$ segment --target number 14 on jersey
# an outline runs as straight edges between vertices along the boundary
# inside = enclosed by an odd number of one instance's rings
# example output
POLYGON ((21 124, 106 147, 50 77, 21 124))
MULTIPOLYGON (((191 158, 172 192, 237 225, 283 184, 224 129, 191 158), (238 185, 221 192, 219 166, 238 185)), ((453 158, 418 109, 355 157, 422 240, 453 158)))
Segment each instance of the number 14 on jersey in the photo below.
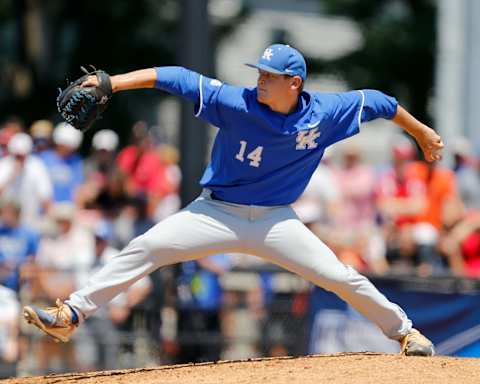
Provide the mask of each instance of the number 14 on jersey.
MULTIPOLYGON (((249 165, 255 167, 259 167, 262 159, 261 154, 262 156, 263 146, 258 146, 252 151, 247 154, 246 158, 250 160, 249 165)), ((240 147, 239 151, 236 155, 235 158, 240 161, 242 162, 246 161, 244 156, 247 149, 247 147, 248 143, 246 141, 242 140, 240 142, 240 147)))

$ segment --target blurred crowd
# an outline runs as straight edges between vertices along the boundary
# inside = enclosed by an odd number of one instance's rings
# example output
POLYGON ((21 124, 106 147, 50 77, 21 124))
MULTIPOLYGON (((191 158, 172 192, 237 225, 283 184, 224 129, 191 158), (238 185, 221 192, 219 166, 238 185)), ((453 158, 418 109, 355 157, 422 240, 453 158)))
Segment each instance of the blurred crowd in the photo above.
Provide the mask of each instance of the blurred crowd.
MULTIPOLYGON (((78 344, 96 344, 100 349, 98 358, 77 362, 74 344, 59 345, 44 337, 28 338, 29 327, 24 329, 19 321, 21 304, 29 302, 39 306, 52 305, 57 299, 64 300, 73 291, 84 285, 92 274, 131 240, 180 207, 178 191, 180 179, 177 150, 169 145, 156 143, 154 136, 144 122, 138 122, 132 127, 130 143, 119 151, 119 136, 113 130, 100 130, 93 135, 88 156, 81 156, 79 151, 83 138, 82 133, 64 122, 55 126, 48 120, 36 121, 27 129, 19 119, 11 118, 0 127, 0 366, 3 376, 14 374, 19 360, 28 352, 35 350, 37 373, 47 372, 56 365, 63 369, 93 369, 96 365, 106 368, 115 368, 116 351, 120 348, 119 330, 129 331, 136 328, 134 312, 138 309, 149 315, 141 317, 150 323, 143 328, 154 330, 149 338, 159 341, 160 310, 164 295, 161 291, 161 275, 157 273, 138 282, 112 302, 110 306, 92 317, 86 324, 84 335, 77 336, 78 344)), ((93 353, 82 353, 84 357, 93 353)))
MULTIPOLYGON (((44 306, 66 298, 74 290, 84 285, 90 276, 132 239, 180 208, 179 187, 181 179, 178 150, 169 144, 158 142, 145 122, 134 123, 129 143, 121 148, 118 135, 112 130, 100 130, 94 134, 86 156, 80 156, 83 134, 67 124, 40 120, 26 128, 18 118, 10 118, 0 126, 0 377, 13 376, 19 370, 33 374, 53 371, 104 369, 134 366, 140 350, 145 357, 141 363, 204 361, 226 357, 224 339, 232 334, 231 310, 238 298, 223 291, 221 277, 236 265, 249 265, 243 255, 217 255, 160 270, 138 282, 89 319, 78 331, 72 343, 57 344, 20 322, 21 305, 28 303, 44 306)), ((342 261, 367 274, 417 275, 423 277, 446 275, 480 278, 480 162, 470 142, 461 137, 446 145, 452 157, 451 166, 427 163, 419 159, 417 148, 407 137, 400 135, 389 144, 391 156, 388 164, 372 165, 364 161, 365 149, 351 141, 340 147, 338 156, 325 156, 302 197, 293 205, 302 221, 333 250, 342 261)), ((269 274, 262 274, 259 289, 252 289, 245 298, 246 306, 256 319, 267 321, 269 316, 266 309, 273 301, 269 274)), ((268 346, 260 347, 262 355, 293 353, 275 342, 277 336, 273 335, 268 346)), ((294 315, 305 312, 304 296, 295 297, 289 308, 294 315)))
POLYGON ((321 162, 303 196, 295 205, 301 218, 319 237, 331 247, 342 261, 367 274, 417 275, 421 277, 448 275, 472 278, 480 278, 480 163, 467 139, 460 137, 447 144, 447 150, 452 156, 452 166, 448 167, 437 162, 428 163, 419 159, 417 148, 410 139, 399 134, 390 141, 390 160, 388 164, 370 165, 363 160, 363 149, 353 141, 347 142, 341 147, 337 162, 333 162, 329 156, 321 162))

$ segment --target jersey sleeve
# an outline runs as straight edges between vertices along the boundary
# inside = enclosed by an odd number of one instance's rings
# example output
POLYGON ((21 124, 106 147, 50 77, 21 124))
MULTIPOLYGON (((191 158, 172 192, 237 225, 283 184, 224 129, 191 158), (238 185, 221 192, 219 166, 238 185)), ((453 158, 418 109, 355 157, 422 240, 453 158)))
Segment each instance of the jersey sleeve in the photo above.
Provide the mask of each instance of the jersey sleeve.
POLYGON ((387 95, 377 90, 366 89, 360 91, 363 95, 364 101, 362 110, 361 121, 364 122, 370 121, 378 118, 391 119, 396 115, 398 104, 397 100, 393 97, 387 95))
POLYGON ((156 67, 157 77, 155 87, 182 97, 194 103, 194 115, 220 128, 228 127, 227 121, 232 114, 228 113, 236 109, 244 103, 242 95, 242 88, 232 86, 181 67, 156 67))
POLYGON ((391 119, 395 116, 398 104, 395 98, 386 95, 379 91, 367 89, 331 94, 327 104, 329 126, 327 132, 328 135, 327 146, 354 135, 358 133, 362 123, 379 118, 391 119))
POLYGON ((357 91, 337 93, 327 95, 325 106, 327 111, 327 129, 324 131, 326 144, 328 146, 354 135, 359 132, 361 121, 360 117, 361 115, 364 103, 364 93, 357 91))
POLYGON ((237 112, 245 110, 246 101, 244 99, 244 88, 237 87, 223 83, 219 80, 201 76, 199 80, 199 85, 200 95, 198 101, 195 105, 195 116, 199 117, 208 122, 222 129, 228 128, 231 121, 239 116, 237 112))
POLYGON ((167 92, 184 98, 191 101, 196 102, 199 96, 199 91, 198 87, 200 75, 195 72, 182 67, 174 66, 169 66, 165 67, 156 67, 155 69, 157 76, 155 84, 155 88, 163 90, 167 92))

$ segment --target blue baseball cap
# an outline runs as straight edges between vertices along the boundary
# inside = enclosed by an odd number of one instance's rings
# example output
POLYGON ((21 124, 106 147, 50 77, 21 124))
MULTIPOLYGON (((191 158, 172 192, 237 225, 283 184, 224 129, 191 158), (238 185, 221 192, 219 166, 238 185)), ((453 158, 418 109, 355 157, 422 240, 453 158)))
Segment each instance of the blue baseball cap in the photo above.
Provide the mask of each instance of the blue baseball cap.
POLYGON ((256 64, 246 63, 246 65, 255 68, 276 74, 280 74, 292 76, 300 76, 305 81, 307 74, 305 59, 300 52, 288 45, 280 44, 273 44, 266 48, 256 64))

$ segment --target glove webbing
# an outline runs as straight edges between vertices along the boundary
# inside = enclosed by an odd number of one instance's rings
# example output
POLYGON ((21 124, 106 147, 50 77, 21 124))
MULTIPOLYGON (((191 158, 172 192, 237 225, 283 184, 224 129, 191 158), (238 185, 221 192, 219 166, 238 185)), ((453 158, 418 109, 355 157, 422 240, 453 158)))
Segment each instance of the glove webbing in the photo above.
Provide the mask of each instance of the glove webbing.
POLYGON ((71 124, 77 117, 80 122, 84 121, 87 112, 85 102, 95 103, 95 97, 86 90, 80 90, 71 97, 63 111, 60 107, 57 108, 66 121, 71 124))

